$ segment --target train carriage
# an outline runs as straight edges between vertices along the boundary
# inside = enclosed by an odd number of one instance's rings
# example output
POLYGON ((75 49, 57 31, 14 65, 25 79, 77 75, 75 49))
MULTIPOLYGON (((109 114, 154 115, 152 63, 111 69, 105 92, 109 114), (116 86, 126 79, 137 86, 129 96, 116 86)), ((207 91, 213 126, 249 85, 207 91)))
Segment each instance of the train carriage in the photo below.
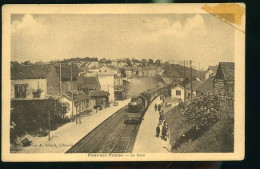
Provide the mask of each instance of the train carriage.
POLYGON ((130 102, 128 105, 128 109, 125 115, 124 122, 124 123, 129 124, 136 124, 141 123, 142 120, 145 112, 148 107, 153 100, 157 97, 164 93, 165 89, 165 87, 159 87, 161 88, 156 88, 150 89, 146 91, 141 93, 139 96, 133 97, 132 97, 130 102))

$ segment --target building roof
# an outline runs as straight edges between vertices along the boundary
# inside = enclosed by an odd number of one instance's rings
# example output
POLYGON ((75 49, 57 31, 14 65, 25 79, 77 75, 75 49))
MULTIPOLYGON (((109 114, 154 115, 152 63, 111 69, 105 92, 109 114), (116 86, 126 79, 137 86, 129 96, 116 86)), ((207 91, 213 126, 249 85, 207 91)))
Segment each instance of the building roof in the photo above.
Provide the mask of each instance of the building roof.
POLYGON ((78 78, 78 83, 81 87, 82 88, 92 88, 90 89, 96 88, 100 86, 100 83, 97 77, 95 76, 91 77, 87 77, 81 76, 78 78))
POLYGON ((224 76, 225 80, 234 80, 234 62, 220 62, 219 65, 221 66, 224 76))
POLYGON ((127 86, 123 85, 116 85, 115 88, 117 88, 121 90, 126 91, 128 89, 127 86))
MULTIPOLYGON (((81 93, 79 94, 74 94, 73 97, 74 102, 75 101, 86 100, 90 98, 87 94, 83 94, 81 93)), ((72 98, 71 93, 65 93, 67 94, 63 94, 63 96, 70 100, 72 100, 72 98)))
POLYGON ((196 91, 200 92, 201 93, 210 92, 208 91, 213 92, 213 81, 214 83, 215 76, 212 76, 210 77, 204 81, 203 80, 202 84, 197 87, 196 91))
MULTIPOLYGON (((77 79, 79 72, 79 70, 76 64, 73 64, 71 68, 71 65, 67 64, 62 64, 61 67, 61 78, 64 82, 65 81, 71 80, 71 76, 72 74, 72 79, 75 80, 77 79)), ((61 65, 58 64, 54 65, 54 67, 55 68, 57 73, 58 73, 58 76, 60 76, 60 66, 61 65)))
POLYGON ((209 66, 207 70, 207 71, 211 70, 215 72, 217 71, 218 65, 214 65, 216 66, 209 66))
POLYGON ((166 84, 162 77, 160 76, 140 76, 134 75, 136 76, 129 77, 129 79, 136 79, 146 82, 148 84, 155 85, 162 84, 166 84))
POLYGON ((184 85, 183 87, 181 84, 177 84, 171 87, 172 89, 178 87, 180 87, 184 89, 184 85))
POLYGON ((23 79, 46 79, 52 67, 53 66, 45 64, 43 65, 20 65, 12 66, 11 69, 11 78, 12 80, 23 79))
POLYGON ((90 97, 108 97, 109 93, 110 92, 104 91, 91 91, 90 93, 90 97))
MULTIPOLYGON (((192 88, 194 92, 203 82, 204 81, 192 81, 192 88)), ((189 82, 186 86, 186 88, 191 89, 191 86, 189 82)))

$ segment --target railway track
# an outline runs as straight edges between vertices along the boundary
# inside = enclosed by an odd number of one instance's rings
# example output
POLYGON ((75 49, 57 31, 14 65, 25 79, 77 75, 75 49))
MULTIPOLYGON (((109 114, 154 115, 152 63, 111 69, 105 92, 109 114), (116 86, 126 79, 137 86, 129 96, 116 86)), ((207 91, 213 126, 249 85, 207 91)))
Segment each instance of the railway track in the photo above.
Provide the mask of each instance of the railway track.
POLYGON ((104 122, 99 125, 88 134, 85 136, 67 151, 66 153, 127 153, 132 151, 134 144, 136 135, 140 125, 128 125, 124 124, 124 118, 126 107, 124 107, 104 121, 104 122))

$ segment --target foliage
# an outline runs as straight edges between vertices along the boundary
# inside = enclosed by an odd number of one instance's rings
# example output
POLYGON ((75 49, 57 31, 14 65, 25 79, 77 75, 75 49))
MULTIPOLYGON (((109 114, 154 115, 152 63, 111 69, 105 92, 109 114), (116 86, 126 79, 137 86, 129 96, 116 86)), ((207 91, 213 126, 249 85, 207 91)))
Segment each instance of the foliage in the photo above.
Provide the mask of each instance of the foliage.
POLYGON ((194 119, 198 122, 197 127, 202 128, 204 128, 212 126, 218 119, 220 114, 219 109, 220 111, 220 105, 219 98, 212 93, 210 92, 209 92, 199 96, 190 103, 188 105, 184 106, 181 107, 180 111, 184 117, 188 120, 194 119))
POLYGON ((14 142, 16 137, 27 133, 35 135, 43 135, 48 131, 49 127, 49 118, 50 120, 50 127, 51 129, 55 129, 59 126, 67 122, 64 118, 63 119, 64 115, 67 111, 67 107, 61 107, 62 105, 60 101, 52 98, 44 100, 12 100, 11 103, 12 108, 11 115, 11 122, 15 123, 16 126, 11 130, 11 142, 14 142))
POLYGON ((33 91, 32 94, 33 94, 33 98, 40 98, 41 94, 43 91, 43 89, 42 91, 39 87, 38 89, 33 91))

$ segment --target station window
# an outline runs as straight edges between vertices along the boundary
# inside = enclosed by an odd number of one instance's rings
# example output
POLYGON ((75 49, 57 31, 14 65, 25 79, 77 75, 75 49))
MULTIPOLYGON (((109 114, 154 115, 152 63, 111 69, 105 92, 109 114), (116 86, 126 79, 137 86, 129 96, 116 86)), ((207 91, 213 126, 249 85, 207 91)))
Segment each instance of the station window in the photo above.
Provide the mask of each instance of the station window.
POLYGON ((181 95, 181 90, 176 90, 176 94, 177 96, 181 95))

